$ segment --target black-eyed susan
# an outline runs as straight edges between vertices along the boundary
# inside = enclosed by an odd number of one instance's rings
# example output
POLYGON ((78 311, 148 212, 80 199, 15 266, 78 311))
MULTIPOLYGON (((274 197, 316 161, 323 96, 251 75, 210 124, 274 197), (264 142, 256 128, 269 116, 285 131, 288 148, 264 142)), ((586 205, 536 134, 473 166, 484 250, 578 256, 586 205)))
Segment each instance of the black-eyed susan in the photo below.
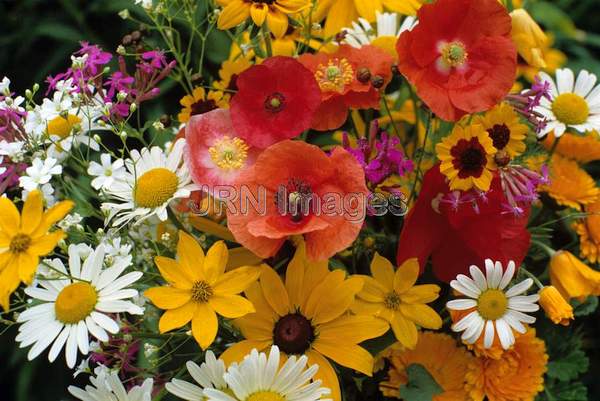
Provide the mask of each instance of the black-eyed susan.
POLYGON ((223 92, 219 91, 210 91, 206 92, 204 88, 200 87, 195 87, 192 94, 184 96, 180 101, 180 104, 184 107, 178 115, 179 122, 183 123, 188 122, 192 115, 196 115, 203 114, 218 108, 228 108, 228 103, 224 96, 223 92))
POLYGON ((363 276, 365 283, 352 308, 353 312, 360 314, 373 315, 386 321, 390 324, 396 338, 405 347, 412 349, 416 346, 418 338, 417 326, 429 329, 439 329, 443 323, 440 317, 431 307, 425 305, 439 297, 440 286, 431 284, 415 285, 420 271, 419 264, 416 258, 409 259, 395 270, 391 263, 386 259, 375 253, 370 269, 373 277, 363 276))
POLYGON ((378 337, 389 329, 389 325, 381 319, 370 316, 351 315, 347 313, 357 293, 361 291, 364 282, 363 278, 353 277, 347 278, 342 270, 328 271, 328 261, 312 262, 306 259, 305 246, 302 242, 288 266, 284 282, 273 269, 263 265, 260 281, 252 285, 244 292, 256 308, 256 312, 233 321, 246 339, 231 346, 220 356, 227 363, 242 360, 252 349, 265 350, 275 343, 281 352, 287 355, 307 355, 309 364, 319 364, 319 369, 314 379, 322 380, 323 386, 332 389, 331 398, 335 401, 341 401, 341 394, 337 374, 328 359, 367 375, 372 375, 374 359, 368 351, 357 344, 363 341, 378 337))
POLYGON ((53 225, 64 217, 75 205, 70 201, 61 201, 48 210, 44 211, 42 195, 38 190, 34 190, 29 193, 20 214, 14 203, 5 197, 0 197, 0 304, 6 312, 9 308, 9 299, 20 283, 31 284, 39 263, 39 257, 49 254, 56 246, 59 241, 65 237, 65 233, 61 230, 50 231, 53 225))
POLYGON ((481 124, 472 124, 464 127, 457 124, 450 135, 436 145, 436 153, 441 162, 440 171, 447 177, 451 190, 461 190, 465 191, 475 188, 485 192, 489 189, 493 176, 492 170, 494 167, 493 156, 496 152, 491 137, 481 124))
POLYGON ((507 154, 511 159, 523 153, 526 147, 524 141, 529 130, 528 126, 522 123, 519 117, 513 108, 506 103, 502 103, 483 115, 477 118, 477 122, 482 125, 490 137, 497 152, 507 154))
POLYGON ((217 25, 219 29, 230 29, 240 24, 250 17, 255 24, 260 27, 266 22, 269 29, 276 37, 282 37, 286 32, 289 26, 288 15, 293 15, 309 7, 312 3, 308 0, 271 0, 267 1, 261 0, 217 0, 217 3, 223 7, 218 19, 217 25))
POLYGON ((256 281, 260 274, 260 269, 255 266, 244 266, 225 273, 228 257, 228 250, 223 241, 219 241, 212 246, 206 254, 192 236, 180 230, 177 248, 178 261, 170 258, 159 256, 154 259, 161 274, 168 284, 165 286, 149 288, 144 294, 158 308, 166 310, 159 322, 159 332, 164 333, 185 326, 191 321, 192 327, 192 334, 202 349, 206 349, 214 342, 218 329, 217 314, 227 318, 238 318, 254 311, 254 307, 248 299, 238 295, 256 281))
POLYGON ((551 286, 544 286, 539 292, 540 299, 539 303, 548 317, 553 323, 568 326, 570 321, 574 319, 573 307, 568 303, 554 286, 550 285, 551 286))

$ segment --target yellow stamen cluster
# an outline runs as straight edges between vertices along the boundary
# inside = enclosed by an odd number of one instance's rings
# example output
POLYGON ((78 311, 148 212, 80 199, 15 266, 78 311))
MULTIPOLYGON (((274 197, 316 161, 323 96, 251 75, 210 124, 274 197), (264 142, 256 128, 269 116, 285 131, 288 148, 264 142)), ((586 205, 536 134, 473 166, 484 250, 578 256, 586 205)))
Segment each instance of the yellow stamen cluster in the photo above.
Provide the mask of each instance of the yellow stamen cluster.
POLYGON ((247 401, 285 401, 286 399, 281 395, 277 393, 270 391, 260 391, 249 396, 246 400, 247 401))
POLYGON ((565 93, 558 96, 552 103, 552 110, 557 119, 564 124, 573 125, 577 125, 585 123, 589 116, 589 107, 585 99, 578 95, 573 93, 565 93))
POLYGON ((55 304, 55 310, 56 318, 61 322, 65 324, 75 324, 87 318, 92 312, 98 300, 97 292, 93 286, 86 282, 78 282, 69 285, 62 289, 57 298, 55 304))
POLYGON ((462 66, 467 61, 468 57, 468 53, 465 48, 464 44, 458 41, 447 43, 441 46, 440 52, 441 54, 441 59, 444 65, 449 68, 462 66))
POLYGON ((13 253, 21 253, 27 251, 27 250, 31 244, 32 240, 30 236, 22 233, 17 233, 12 239, 9 245, 9 250, 13 253))
POLYGON ((387 309, 394 310, 398 310, 398 309, 402 302, 400 296, 394 290, 386 295, 384 302, 384 304, 387 309))
POLYGON ((213 290, 211 286, 205 281, 199 281, 195 282, 192 288, 192 299, 197 302, 202 303, 207 303, 210 298, 213 294, 213 290))
POLYGON ((508 308, 508 300, 504 292, 496 289, 488 289, 479 296, 477 309, 482 317, 487 320, 496 320, 504 316, 508 308))
POLYGON ((171 199, 177 190, 179 182, 177 175, 173 172, 165 168, 156 168, 148 171, 138 178, 135 186, 134 195, 136 205, 140 207, 149 208, 154 208, 162 205, 171 199))
POLYGON ((224 136, 215 142, 213 146, 208 149, 210 155, 213 162, 220 168, 224 170, 236 170, 243 167, 247 158, 249 148, 245 141, 237 137, 231 138, 228 136, 224 136))
POLYGON ((315 74, 315 77, 320 87, 321 91, 326 92, 328 91, 343 92, 344 88, 354 80, 354 69, 347 59, 343 58, 341 60, 336 58, 328 61, 327 65, 319 64, 318 68, 315 74))

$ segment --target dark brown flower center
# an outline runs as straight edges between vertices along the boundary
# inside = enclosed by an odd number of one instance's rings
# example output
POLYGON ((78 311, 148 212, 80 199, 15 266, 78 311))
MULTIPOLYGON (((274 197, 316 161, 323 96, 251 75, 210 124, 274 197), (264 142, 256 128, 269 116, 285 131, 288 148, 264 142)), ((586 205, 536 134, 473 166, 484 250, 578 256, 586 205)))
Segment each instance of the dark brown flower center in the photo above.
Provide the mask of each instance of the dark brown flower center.
POLYGON ((311 205, 313 193, 309 184, 299 179, 288 179, 288 184, 281 184, 275 196, 275 203, 278 208, 279 213, 284 216, 289 215, 293 222, 300 222, 304 216, 308 216, 311 210, 311 205))
POLYGON ((210 99, 206 99, 208 100, 200 100, 196 102, 191 105, 191 115, 198 115, 203 114, 209 112, 218 108, 214 100, 210 99))
POLYGON ((275 3, 276 0, 252 0, 252 2, 261 4, 265 4, 270 5, 274 3, 275 3))
POLYGON ((27 250, 31 244, 31 237, 25 234, 19 233, 12 238, 9 246, 9 250, 13 253, 21 253, 27 251, 27 250))
POLYGON ((273 338, 274 344, 287 354, 303 354, 310 346, 315 339, 314 330, 309 320, 299 313, 289 314, 279 319, 274 328, 273 333, 273 338))
POLYGON ((285 99, 284 95, 278 92, 276 92, 266 97, 264 104, 266 110, 270 112, 275 113, 280 112, 285 106, 285 99))
POLYGON ((509 142, 510 138, 510 129, 504 124, 495 124, 493 127, 487 130, 488 133, 493 142, 494 147, 499 150, 504 149, 509 142))
POLYGON ((458 176, 461 178, 474 177, 479 177, 482 173, 487 161, 485 150, 476 137, 469 140, 461 139, 451 150, 451 154, 453 157, 453 165, 455 169, 459 171, 458 176))

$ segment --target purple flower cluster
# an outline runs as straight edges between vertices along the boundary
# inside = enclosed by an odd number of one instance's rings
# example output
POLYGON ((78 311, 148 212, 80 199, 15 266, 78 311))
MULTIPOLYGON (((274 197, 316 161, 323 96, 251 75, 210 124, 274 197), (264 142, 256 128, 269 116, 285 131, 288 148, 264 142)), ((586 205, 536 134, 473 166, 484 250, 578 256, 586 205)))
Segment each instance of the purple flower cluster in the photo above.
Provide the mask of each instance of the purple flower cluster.
POLYGON ((545 98, 551 101, 550 88, 550 83, 542 80, 536 76, 534 84, 532 85, 530 89, 519 94, 512 94, 507 96, 506 99, 518 113, 524 116, 533 126, 538 134, 544 129, 547 124, 547 122, 544 116, 534 109, 539 106, 542 98, 545 98))
POLYGON ((548 167, 544 165, 541 170, 541 175, 522 166, 515 165, 511 165, 499 170, 502 188, 508 202, 503 205, 504 213, 511 213, 517 216, 522 216, 524 212, 524 207, 529 205, 538 199, 538 186, 542 185, 546 185, 550 184, 548 167))

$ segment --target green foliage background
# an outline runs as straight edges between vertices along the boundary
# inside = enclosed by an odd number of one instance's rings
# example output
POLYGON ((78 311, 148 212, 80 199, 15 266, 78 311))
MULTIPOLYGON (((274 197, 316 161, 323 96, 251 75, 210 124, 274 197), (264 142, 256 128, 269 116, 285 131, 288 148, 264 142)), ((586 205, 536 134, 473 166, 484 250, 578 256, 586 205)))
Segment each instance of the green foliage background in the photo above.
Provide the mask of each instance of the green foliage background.
MULTIPOLYGON (((131 0, 0 0, 0 78, 5 75, 13 81, 12 90, 21 93, 35 82, 42 83, 47 76, 63 70, 70 65, 69 55, 78 48, 78 42, 84 40, 101 45, 104 49, 114 51, 124 35, 138 28, 120 19, 116 13, 125 8, 133 9, 131 0)), ((540 314, 541 325, 538 333, 546 339, 551 350, 547 390, 539 399, 550 401, 600 400, 600 384, 597 380, 597 373, 600 369, 600 325, 597 312, 586 314, 593 309, 590 305, 582 305, 579 318, 571 328, 551 327, 540 314)), ((525 0, 526 6, 537 20, 554 35, 557 47, 568 55, 570 68, 578 69, 585 68, 600 76, 600 0, 565 0, 543 1, 525 0)), ((14 340, 17 331, 12 328, 0 335, 0 401, 53 401, 66 400, 66 387, 75 381, 61 359, 51 366, 42 356, 31 362, 26 362, 26 352, 17 349, 14 340)), ((173 115, 178 112, 178 99, 183 95, 182 88, 166 84, 159 101, 149 102, 144 114, 155 116, 166 113, 173 115)), ((223 43, 225 35, 218 35, 207 44, 208 70, 216 71, 220 62, 227 56, 227 47, 223 43)), ((365 382, 362 393, 350 397, 361 401, 367 393, 369 400, 381 399, 373 385, 365 382)), ((79 377, 76 381, 83 385, 87 378, 79 377)), ((560 247, 560 238, 555 247, 560 247)), ((597 171, 598 166, 590 166, 597 171)))

